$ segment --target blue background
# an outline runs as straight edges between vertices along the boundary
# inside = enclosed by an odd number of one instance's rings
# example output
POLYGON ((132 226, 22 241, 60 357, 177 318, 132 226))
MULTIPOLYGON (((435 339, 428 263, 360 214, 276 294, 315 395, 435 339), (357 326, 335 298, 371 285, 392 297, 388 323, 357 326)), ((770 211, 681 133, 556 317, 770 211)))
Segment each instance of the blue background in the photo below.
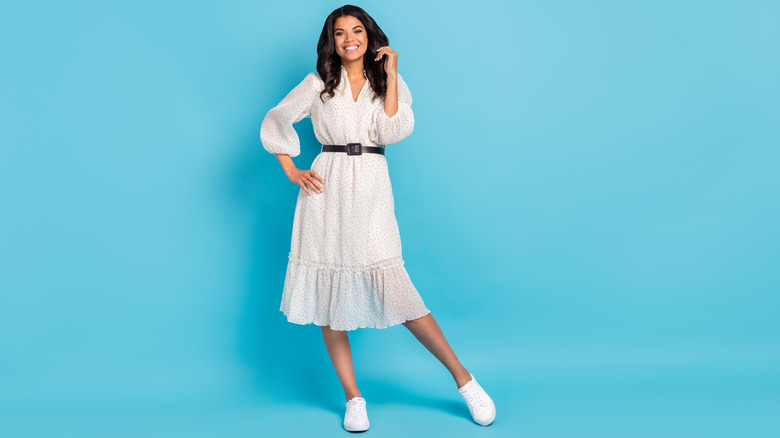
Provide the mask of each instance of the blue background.
MULTIPOLYGON (((387 149, 407 270, 459 357, 497 402, 497 420, 487 429, 473 424, 447 370, 402 326, 350 333, 358 383, 367 401, 374 435, 586 437, 665 437, 768 436, 780 434, 780 341, 778 283, 780 192, 780 56, 776 1, 424 2, 400 0, 359 2, 378 22, 399 54, 399 67, 413 94, 417 128, 410 138, 387 149)), ((317 327, 289 324, 279 310, 297 192, 259 140, 261 118, 315 67, 317 40, 326 16, 342 2, 211 1, 39 2, 4 4, 0 13, 1 58, 0 135, 0 433, 4 436, 154 437, 189 436, 342 436, 344 397, 317 327)), ((304 151, 294 162, 308 169, 319 148, 308 118, 297 125, 304 151)))

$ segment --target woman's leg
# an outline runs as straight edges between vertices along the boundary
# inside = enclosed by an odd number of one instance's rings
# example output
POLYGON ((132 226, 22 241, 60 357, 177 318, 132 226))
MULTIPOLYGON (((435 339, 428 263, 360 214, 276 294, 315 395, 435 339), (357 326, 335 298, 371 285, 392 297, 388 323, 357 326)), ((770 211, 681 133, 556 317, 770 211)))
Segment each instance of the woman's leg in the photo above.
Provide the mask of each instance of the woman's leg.
POLYGON ((351 352, 347 331, 333 330, 328 326, 321 326, 323 336, 326 348, 338 377, 344 389, 347 402, 354 397, 362 396, 357 387, 352 361, 351 352))
POLYGON ((434 317, 430 313, 420 318, 402 323, 451 373, 455 381, 458 388, 468 383, 471 379, 469 371, 465 369, 458 359, 447 341, 434 317))

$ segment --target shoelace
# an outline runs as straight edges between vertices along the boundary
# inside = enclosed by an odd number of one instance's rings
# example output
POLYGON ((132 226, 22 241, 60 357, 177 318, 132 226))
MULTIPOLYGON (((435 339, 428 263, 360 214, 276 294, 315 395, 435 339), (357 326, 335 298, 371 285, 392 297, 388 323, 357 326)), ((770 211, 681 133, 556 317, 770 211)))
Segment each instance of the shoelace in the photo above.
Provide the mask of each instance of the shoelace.
POLYGON ((488 406, 482 396, 482 392, 479 389, 476 384, 464 392, 464 396, 470 406, 479 407, 479 406, 486 407, 488 406))
POLYGON ((366 407, 366 403, 364 399, 358 399, 347 403, 347 413, 348 417, 367 417, 366 407))

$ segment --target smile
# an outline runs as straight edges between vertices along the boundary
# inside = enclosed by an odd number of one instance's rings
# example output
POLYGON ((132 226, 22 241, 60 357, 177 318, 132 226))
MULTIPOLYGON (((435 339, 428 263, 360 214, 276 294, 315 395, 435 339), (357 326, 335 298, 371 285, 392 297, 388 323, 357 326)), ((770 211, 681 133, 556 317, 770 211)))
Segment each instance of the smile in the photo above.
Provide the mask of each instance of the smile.
POLYGON ((344 49, 347 53, 351 53, 356 51, 358 48, 358 46, 348 46, 350 47, 345 47, 344 49))

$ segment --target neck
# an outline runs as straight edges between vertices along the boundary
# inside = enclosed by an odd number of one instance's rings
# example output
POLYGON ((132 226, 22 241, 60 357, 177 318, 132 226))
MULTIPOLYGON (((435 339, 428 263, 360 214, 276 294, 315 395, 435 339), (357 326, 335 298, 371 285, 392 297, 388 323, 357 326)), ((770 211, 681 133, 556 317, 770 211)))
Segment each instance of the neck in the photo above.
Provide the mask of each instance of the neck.
POLYGON ((352 61, 346 61, 342 60, 342 64, 345 68, 347 72, 349 77, 353 79, 359 79, 363 77, 364 68, 363 63, 363 58, 352 61))

